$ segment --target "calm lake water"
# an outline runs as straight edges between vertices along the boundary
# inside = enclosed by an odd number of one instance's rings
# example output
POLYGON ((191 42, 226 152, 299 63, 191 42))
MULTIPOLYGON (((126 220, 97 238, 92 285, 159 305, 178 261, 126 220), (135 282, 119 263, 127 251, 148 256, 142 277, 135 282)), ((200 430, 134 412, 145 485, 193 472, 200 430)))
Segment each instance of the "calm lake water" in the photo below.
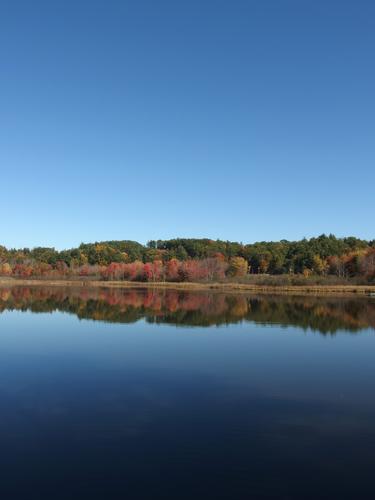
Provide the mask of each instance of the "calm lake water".
POLYGON ((191 293, 169 290, 30 288, 0 288, 0 493, 3 500, 24 499, 183 499, 375 499, 374 473, 375 457, 375 298, 365 297, 258 296, 216 293, 191 293))

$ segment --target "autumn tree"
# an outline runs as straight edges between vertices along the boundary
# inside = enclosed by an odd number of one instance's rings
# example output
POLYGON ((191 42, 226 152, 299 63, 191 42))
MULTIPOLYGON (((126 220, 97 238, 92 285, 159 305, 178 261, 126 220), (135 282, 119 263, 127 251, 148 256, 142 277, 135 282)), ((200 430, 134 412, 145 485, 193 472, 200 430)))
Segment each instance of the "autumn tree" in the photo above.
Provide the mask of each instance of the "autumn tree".
POLYGON ((229 264, 228 275, 234 277, 242 277, 246 275, 248 271, 248 264, 246 260, 244 258, 240 257, 232 257, 230 260, 229 264))
POLYGON ((363 275, 367 278, 373 280, 375 279, 375 248, 371 248, 365 255, 362 256, 360 264, 360 270, 362 275, 363 275))
POLYGON ((180 267, 180 263, 177 259, 173 258, 167 262, 166 267, 166 277, 167 281, 179 281, 180 277, 179 271, 180 267))
POLYGON ((9 263, 5 262, 2 264, 0 264, 0 275, 5 276, 10 276, 12 273, 12 269, 9 263))
POLYGON ((328 265, 327 261, 323 259, 318 255, 314 255, 313 260, 312 271, 317 274, 322 275, 326 274, 327 271, 329 266, 328 265))

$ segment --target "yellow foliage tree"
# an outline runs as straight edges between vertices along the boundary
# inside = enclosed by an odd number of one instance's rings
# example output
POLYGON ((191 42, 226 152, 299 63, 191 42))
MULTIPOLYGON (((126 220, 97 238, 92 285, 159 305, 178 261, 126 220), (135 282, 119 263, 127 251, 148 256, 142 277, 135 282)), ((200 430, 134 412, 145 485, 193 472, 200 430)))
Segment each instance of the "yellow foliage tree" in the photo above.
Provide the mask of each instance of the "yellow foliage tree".
POLYGON ((318 255, 314 255, 313 260, 313 264, 312 269, 314 273, 321 275, 327 274, 326 273, 328 269, 328 263, 318 255))
POLYGON ((0 265, 0 274, 4 276, 8 276, 12 274, 12 269, 9 263, 4 263, 0 265))
POLYGON ((244 258, 240 257, 232 257, 230 260, 228 273, 230 276, 237 277, 242 277, 246 275, 248 271, 248 264, 246 260, 244 258))

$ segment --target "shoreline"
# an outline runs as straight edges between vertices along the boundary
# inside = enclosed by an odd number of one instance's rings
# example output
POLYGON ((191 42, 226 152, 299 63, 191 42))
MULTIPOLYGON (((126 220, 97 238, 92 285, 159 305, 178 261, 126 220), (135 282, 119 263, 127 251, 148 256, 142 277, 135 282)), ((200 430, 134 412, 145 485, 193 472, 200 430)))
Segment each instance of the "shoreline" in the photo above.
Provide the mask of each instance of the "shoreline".
POLYGON ((88 280, 78 280, 24 279, 0 277, 0 287, 9 286, 33 286, 74 287, 79 288, 83 287, 106 288, 148 288, 171 289, 191 291, 205 291, 242 292, 273 293, 291 293, 326 294, 346 294, 375 295, 375 285, 267 285, 261 285, 237 283, 204 283, 184 282, 180 283, 172 282, 152 282, 112 281, 88 280))

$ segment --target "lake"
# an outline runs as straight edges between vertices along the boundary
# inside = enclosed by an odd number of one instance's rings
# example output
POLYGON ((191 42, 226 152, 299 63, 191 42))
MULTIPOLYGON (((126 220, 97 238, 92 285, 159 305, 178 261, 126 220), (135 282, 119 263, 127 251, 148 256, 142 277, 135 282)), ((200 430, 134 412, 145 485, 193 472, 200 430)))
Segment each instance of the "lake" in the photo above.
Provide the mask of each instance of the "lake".
POLYGON ((246 294, 143 289, 14 287, 0 289, 0 388, 1 498, 7 499, 175 499, 375 499, 374 475, 375 449, 375 298, 350 296, 326 297, 246 294))

